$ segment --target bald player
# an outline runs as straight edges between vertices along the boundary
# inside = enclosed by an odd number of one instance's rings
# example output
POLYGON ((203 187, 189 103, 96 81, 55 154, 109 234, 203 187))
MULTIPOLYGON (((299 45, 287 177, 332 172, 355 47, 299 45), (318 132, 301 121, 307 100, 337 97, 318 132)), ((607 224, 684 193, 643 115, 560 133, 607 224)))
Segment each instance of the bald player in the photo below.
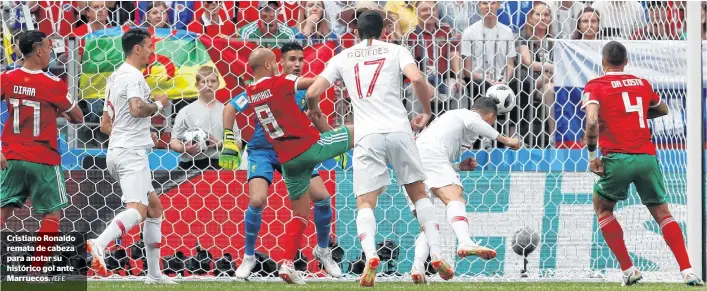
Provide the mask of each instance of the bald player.
MULTIPOLYGON (((262 127, 268 141, 276 153, 288 191, 292 206, 293 217, 285 226, 286 239, 284 240, 285 258, 281 263, 279 274, 284 281, 293 284, 305 284, 303 280, 295 269, 293 262, 309 219, 310 205, 310 181, 315 165, 347 152, 351 148, 353 128, 341 127, 320 134, 302 111, 294 96, 297 91, 306 89, 313 83, 314 79, 287 74, 280 75, 275 55, 270 49, 260 48, 252 52, 249 58, 249 64, 254 74, 254 82, 246 86, 246 91, 248 107, 247 111, 253 110, 258 121, 262 127)), ((328 247, 319 245, 315 250, 314 255, 323 264, 326 271, 334 277, 341 276, 341 272, 331 257, 331 252, 328 247)), ((317 199, 327 199, 330 197, 317 197, 317 199)))

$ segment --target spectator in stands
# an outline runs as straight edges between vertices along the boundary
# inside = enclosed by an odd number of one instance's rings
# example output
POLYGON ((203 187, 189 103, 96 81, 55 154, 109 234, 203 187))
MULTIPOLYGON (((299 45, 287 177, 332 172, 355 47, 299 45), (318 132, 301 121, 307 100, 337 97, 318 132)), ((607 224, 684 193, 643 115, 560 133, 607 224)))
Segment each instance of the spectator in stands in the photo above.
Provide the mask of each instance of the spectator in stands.
POLYGON ((222 122, 224 105, 215 98, 215 93, 219 86, 219 80, 216 68, 208 66, 204 66, 198 69, 196 76, 196 86, 199 92, 198 100, 186 106, 179 111, 176 117, 169 146, 173 150, 181 154, 179 168, 185 170, 194 168, 201 169, 219 169, 218 162, 219 150, 223 137, 223 127, 222 122), (205 131, 209 134, 208 148, 202 152, 198 144, 183 141, 183 136, 187 130, 192 128, 199 128, 205 131))
MULTIPOLYGON (((707 20, 706 16, 707 12, 707 5, 704 4, 700 6, 702 7, 701 11, 701 35, 702 35, 701 39, 703 40, 707 40, 707 20)), ((683 32, 680 37, 681 40, 686 40, 687 38, 687 33, 683 32)))
POLYGON ((600 16, 599 12, 595 10, 591 7, 585 7, 579 16, 577 21, 576 28, 572 35, 571 39, 575 39, 594 40, 603 39, 601 34, 602 32, 600 28, 600 16))
POLYGON ((628 39, 633 36, 636 30, 644 28, 647 24, 645 17, 645 11, 642 5, 637 1, 595 1, 591 6, 602 15, 600 25, 602 29, 602 35, 606 38, 612 40, 617 40, 628 39))
POLYGON ((166 3, 162 1, 155 1, 148 4, 145 15, 145 20, 140 27, 168 28, 169 28, 168 17, 167 13, 168 7, 166 3))
POLYGON ((84 8, 81 12, 87 16, 88 22, 78 27, 73 30, 73 35, 79 37, 89 34, 95 31, 102 30, 110 27, 110 24, 108 22, 108 11, 104 1, 89 1, 88 6, 84 8))
POLYGON ((586 5, 580 2, 574 1, 548 1, 547 4, 551 11, 552 12, 551 17, 553 19, 551 32, 557 39, 570 39, 577 26, 578 19, 581 15, 586 5))
MULTIPOLYGON (((31 21, 36 29, 43 32, 48 36, 67 36, 71 34, 73 27, 79 19, 75 1, 26 1, 26 4, 19 3, 15 8, 15 17, 16 21, 13 28, 15 30, 28 30, 27 22, 31 21), (28 7, 29 15, 24 15, 23 5, 28 7)), ((59 47, 63 49, 64 45, 62 41, 56 42, 52 39, 55 50, 59 47)))
MULTIPOLYGON (((437 88, 436 101, 441 103, 445 109, 465 108, 469 105, 461 105, 461 94, 464 86, 457 82, 456 75, 460 71, 459 59, 457 51, 458 41, 450 41, 454 34, 454 30, 448 24, 440 22, 439 17, 438 4, 434 1, 419 1, 414 3, 419 23, 407 37, 407 44, 412 50, 413 55, 421 70, 428 78, 431 85, 437 88)), ((422 112, 422 106, 413 93, 411 86, 406 86, 406 97, 405 102, 408 112, 411 117, 422 112)))
POLYGON ((415 28, 418 24, 418 19, 416 14, 414 5, 414 1, 387 1, 384 7, 385 11, 396 13, 398 15, 399 19, 398 18, 400 28, 403 35, 407 34, 415 28))
MULTIPOLYGON (((500 6, 500 1, 478 1, 479 11, 483 18, 464 30, 462 37, 461 50, 463 61, 463 73, 462 77, 469 86, 470 95, 475 99, 484 95, 488 88, 496 84, 506 84, 515 92, 518 97, 520 105, 525 108, 528 101, 526 86, 514 77, 515 62, 517 54, 515 44, 515 37, 511 28, 499 22, 496 12, 500 6)), ((511 119, 513 123, 509 124, 507 135, 513 135, 517 124, 520 119, 520 112, 517 107, 511 112, 511 119)))
POLYGON ((445 23, 453 27, 456 32, 461 33, 468 27, 482 18, 478 11, 478 5, 471 1, 439 1, 437 4, 439 7, 441 22, 445 23))
POLYGON ((278 47, 284 43, 290 42, 295 40, 295 29, 291 28, 280 22, 277 16, 279 13, 280 5, 280 1, 260 1, 259 5, 260 17, 259 21, 248 24, 244 26, 238 31, 241 38, 248 41, 255 42, 265 47, 278 47))
POLYGON ((498 22, 496 13, 500 5, 500 1, 478 1, 479 10, 483 18, 464 30, 462 37, 461 54, 464 60, 464 77, 472 80, 475 86, 472 90, 472 96, 477 97, 485 92, 481 87, 488 87, 494 84, 507 83, 512 79, 514 71, 514 63, 516 55, 515 37, 511 29, 507 26, 498 22))
POLYGON ((545 113, 541 120, 547 120, 547 132, 551 133, 555 132, 554 105, 555 99, 553 79, 554 67, 551 56, 552 48, 553 44, 551 40, 554 36, 552 34, 552 22, 550 8, 544 2, 535 2, 532 8, 526 18, 526 23, 522 28, 519 37, 518 49, 520 54, 520 60, 521 66, 519 79, 525 81, 529 78, 534 86, 533 95, 542 100, 544 110, 540 111, 545 113))
POLYGON ((205 34, 212 36, 229 37, 237 37, 237 31, 235 23, 230 20, 227 12, 219 1, 202 1, 201 7, 195 12, 193 21, 187 26, 188 31, 205 34))
POLYGON ((633 38, 639 40, 676 40, 679 38, 677 33, 672 28, 674 27, 668 17, 668 5, 663 1, 650 1, 647 5, 649 21, 647 26, 642 29, 637 31, 633 38))
POLYGON ((305 41, 305 45, 311 45, 331 40, 335 40, 339 37, 331 30, 330 23, 325 16, 325 5, 323 1, 302 1, 301 3, 302 7, 299 14, 298 21, 298 26, 299 32, 296 37, 305 41))
POLYGON ((111 26, 120 26, 126 24, 133 24, 135 17, 134 18, 135 13, 134 12, 136 8, 135 1, 105 1, 106 6, 108 10, 109 17, 109 22, 111 26))

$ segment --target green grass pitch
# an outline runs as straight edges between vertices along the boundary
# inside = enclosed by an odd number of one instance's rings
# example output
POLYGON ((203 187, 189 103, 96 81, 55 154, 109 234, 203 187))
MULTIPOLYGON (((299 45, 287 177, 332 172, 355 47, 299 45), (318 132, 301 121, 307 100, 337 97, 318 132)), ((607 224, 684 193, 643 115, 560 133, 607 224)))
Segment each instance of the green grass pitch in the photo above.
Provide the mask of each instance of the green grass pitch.
POLYGON ((89 291, 113 290, 118 291, 149 291, 153 290, 196 291, 256 290, 261 291, 312 290, 376 290, 380 291, 391 290, 423 290, 428 291, 487 290, 538 290, 547 291, 560 290, 564 291, 573 290, 581 291, 602 290, 650 290, 660 291, 699 290, 704 288, 691 288, 681 284, 670 284, 650 283, 640 284, 628 287, 621 287, 619 282, 611 283, 489 283, 434 283, 424 286, 416 285, 406 282, 393 282, 377 283, 375 287, 364 289, 358 286, 358 282, 313 282, 303 286, 289 285, 278 282, 183 282, 178 285, 146 285, 141 282, 91 282, 87 285, 89 291))

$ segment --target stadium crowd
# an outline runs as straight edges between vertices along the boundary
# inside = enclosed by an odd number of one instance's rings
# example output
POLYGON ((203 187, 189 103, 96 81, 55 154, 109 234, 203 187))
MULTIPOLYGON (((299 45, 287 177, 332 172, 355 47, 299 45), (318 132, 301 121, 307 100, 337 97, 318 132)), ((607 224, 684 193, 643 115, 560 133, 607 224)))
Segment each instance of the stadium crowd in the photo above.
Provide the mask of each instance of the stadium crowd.
MULTIPOLYGON (((517 95, 518 107, 501 121, 503 131, 508 135, 519 134, 532 147, 554 147, 555 117, 554 67, 551 52, 554 39, 584 39, 685 40, 684 23, 685 1, 273 1, 3 1, 3 20, 7 28, 3 32, 5 39, 33 27, 52 36, 56 57, 50 66, 51 71, 78 86, 78 78, 67 78, 68 72, 80 72, 80 62, 70 62, 68 41, 103 29, 120 26, 134 26, 186 30, 213 38, 238 39, 276 48, 287 42, 296 41, 308 46, 334 41, 337 51, 355 44, 356 15, 371 9, 382 11, 386 18, 385 40, 408 46, 432 85, 438 89, 432 107, 436 116, 450 109, 467 108, 493 84, 507 84, 517 95)), ((102 147, 106 139, 97 129, 103 106, 101 98, 81 101, 88 125, 78 137, 88 147, 102 147)), ((160 131, 161 146, 166 148, 170 142, 175 120, 180 121, 178 113, 199 98, 182 98, 173 102, 174 106, 165 120, 154 119, 155 125, 160 131)), ((350 120, 346 91, 337 90, 336 113, 343 116, 340 120, 350 120)), ((407 85, 404 103, 411 117, 423 107, 407 85)), ((13 55, 3 55, 5 65, 12 67, 21 60, 19 50, 6 47, 13 55)), ((231 97, 240 92, 248 76, 239 76, 239 86, 224 88, 231 97)), ((84 52, 78 42, 78 59, 93 52, 84 52)), ((703 8, 702 39, 705 39, 705 12, 703 8)))

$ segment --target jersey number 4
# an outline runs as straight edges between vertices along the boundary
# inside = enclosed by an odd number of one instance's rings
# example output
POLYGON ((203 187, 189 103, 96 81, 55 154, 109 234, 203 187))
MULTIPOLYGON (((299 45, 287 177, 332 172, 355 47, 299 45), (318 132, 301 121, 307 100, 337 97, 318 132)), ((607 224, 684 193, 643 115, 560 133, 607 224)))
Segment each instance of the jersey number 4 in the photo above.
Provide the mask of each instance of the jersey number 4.
MULTIPOLYGON (((367 93, 365 97, 370 97, 375 87, 377 80, 385 62, 385 57, 380 59, 372 60, 363 62, 363 65, 377 65, 373 76, 369 85, 367 93)), ((359 62, 354 67, 355 78, 357 93, 360 98, 364 98, 361 87, 360 75, 359 62)))
POLYGON ((8 100, 13 107, 13 130, 15 134, 20 134, 20 102, 23 107, 24 106, 33 107, 33 118, 32 116, 33 124, 33 136, 35 137, 39 136, 40 132, 40 109, 41 107, 40 102, 36 101, 28 100, 22 100, 11 98, 8 100))
POLYGON ((622 97, 625 107, 625 109, 627 113, 637 112, 638 113, 639 121, 640 128, 645 128, 644 113, 642 102, 642 97, 635 97, 636 101, 636 105, 632 104, 628 92, 622 92, 622 97))
POLYGON ((272 112, 267 104, 263 104, 255 107, 254 109, 257 117, 260 122, 262 127, 268 134, 272 139, 276 139, 284 136, 284 132, 277 122, 272 112))

